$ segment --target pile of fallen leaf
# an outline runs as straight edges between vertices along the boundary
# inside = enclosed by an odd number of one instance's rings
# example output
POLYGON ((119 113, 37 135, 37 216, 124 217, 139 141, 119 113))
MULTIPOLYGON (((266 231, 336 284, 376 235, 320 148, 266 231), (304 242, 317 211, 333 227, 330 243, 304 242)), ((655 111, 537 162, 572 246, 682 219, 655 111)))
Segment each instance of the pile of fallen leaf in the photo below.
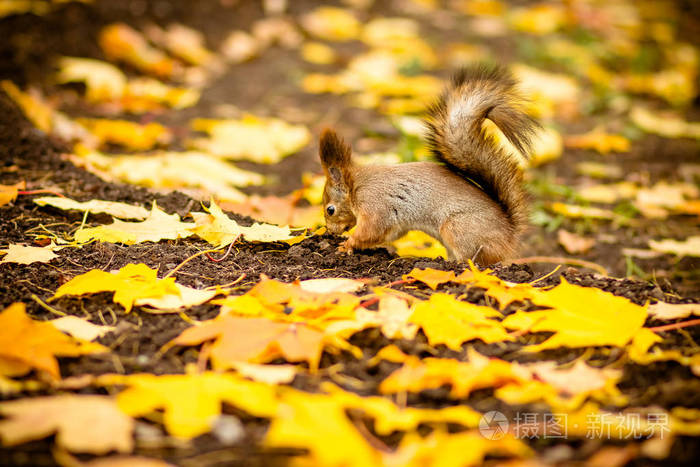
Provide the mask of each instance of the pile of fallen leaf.
MULTIPOLYGON (((98 53, 51 55, 43 83, 0 78, 0 226, 0 465, 116 466, 289 464, 329 466, 468 466, 488 463, 522 466, 572 463, 613 466, 691 462, 700 455, 700 304, 674 292, 670 284, 692 284, 698 281, 694 258, 700 257, 700 168, 695 160, 700 124, 694 121, 700 51, 681 31, 682 8, 666 2, 545 2, 515 6, 496 0, 401 0, 394 8, 370 0, 345 0, 340 7, 263 1, 254 22, 215 33, 173 21, 136 21, 101 18, 92 38, 98 53), (501 43, 516 40, 508 64, 532 99, 527 110, 543 122, 526 176, 535 200, 524 263, 563 263, 586 267, 597 275, 552 267, 537 273, 523 264, 487 268, 444 262, 445 248, 421 232, 411 232, 385 250, 346 255, 336 251, 340 239, 323 234, 321 200, 323 176, 302 161, 316 158, 313 137, 323 125, 346 125, 361 163, 392 163, 429 159, 419 115, 443 87, 448 69, 479 60, 502 60, 501 43), (221 83, 262 61, 281 50, 302 64, 283 72, 298 96, 293 106, 275 94, 284 83, 266 82, 271 97, 246 107, 221 101, 221 83), (651 141, 680 148, 668 177, 660 177, 644 154, 651 141), (616 270, 648 281, 609 278, 606 248, 615 249, 616 270), (644 271, 655 260, 672 266, 644 271), (278 186, 295 188, 265 197, 278 186), (344 122, 355 111, 363 117, 344 122)), ((32 19, 101 7, 48 0, 0 4, 0 17, 32 19)), ((250 6, 217 0, 211 4, 232 16, 250 6)), ((485 124, 484 130, 509 149, 499 130, 485 124)), ((27 42, 24 30, 9 42, 20 49, 27 42)))

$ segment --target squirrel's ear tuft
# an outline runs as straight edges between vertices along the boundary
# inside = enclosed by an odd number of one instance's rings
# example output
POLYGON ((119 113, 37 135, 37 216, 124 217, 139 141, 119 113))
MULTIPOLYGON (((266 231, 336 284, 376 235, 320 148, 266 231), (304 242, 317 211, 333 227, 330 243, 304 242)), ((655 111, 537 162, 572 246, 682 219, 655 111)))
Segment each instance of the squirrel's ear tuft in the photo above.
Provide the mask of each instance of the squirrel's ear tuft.
POLYGON ((351 147, 347 144, 331 129, 323 129, 320 139, 319 151, 321 162, 325 171, 331 174, 338 171, 343 172, 345 168, 351 164, 351 147))

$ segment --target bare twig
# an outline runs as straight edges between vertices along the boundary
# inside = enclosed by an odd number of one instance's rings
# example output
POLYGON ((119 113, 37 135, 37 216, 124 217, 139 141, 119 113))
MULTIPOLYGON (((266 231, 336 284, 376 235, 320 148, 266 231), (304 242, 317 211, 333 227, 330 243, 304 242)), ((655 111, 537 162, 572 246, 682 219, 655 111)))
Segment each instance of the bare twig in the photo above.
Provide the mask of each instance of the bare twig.
POLYGON ((694 319, 692 320, 684 321, 676 323, 665 325, 648 328, 646 328, 654 332, 663 332, 672 330, 676 330, 684 328, 693 326, 700 325, 700 319, 694 319))

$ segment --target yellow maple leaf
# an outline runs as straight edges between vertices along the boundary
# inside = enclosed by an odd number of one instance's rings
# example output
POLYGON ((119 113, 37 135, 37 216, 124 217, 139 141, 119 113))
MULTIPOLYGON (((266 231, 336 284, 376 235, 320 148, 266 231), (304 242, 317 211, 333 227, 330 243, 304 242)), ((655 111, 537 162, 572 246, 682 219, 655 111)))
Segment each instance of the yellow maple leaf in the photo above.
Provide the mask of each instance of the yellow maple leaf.
POLYGON ((532 456, 532 450, 522 441, 509 434, 499 434, 491 438, 484 436, 482 432, 470 431, 458 433, 449 433, 444 429, 434 431, 424 439, 416 433, 409 433, 402 439, 397 451, 385 454, 385 466, 396 467, 422 467, 428 465, 435 467, 469 467, 483 465, 484 460, 487 455, 496 455, 500 457, 526 458, 532 456))
POLYGON ((332 396, 335 401, 341 404, 347 409, 352 409, 364 412, 368 416, 374 419, 374 429, 380 435, 389 435, 396 431, 412 431, 422 424, 456 424, 470 428, 478 426, 482 414, 467 406, 462 405, 447 407, 440 409, 430 409, 410 407, 401 407, 386 397, 376 396, 363 397, 351 392, 346 391, 331 383, 325 383, 321 384, 321 389, 332 396))
POLYGON ((73 210, 86 211, 92 213, 103 213, 111 215, 118 218, 127 219, 144 219, 148 217, 149 211, 143 207, 117 202, 98 200, 92 200, 85 202, 79 202, 69 198, 61 197, 38 197, 33 199, 34 203, 40 206, 49 206, 64 210, 73 210))
POLYGON ((283 401, 279 406, 278 412, 272 420, 264 441, 265 446, 307 449, 310 465, 362 467, 379 465, 380 455, 367 441, 348 418, 345 412, 345 406, 333 397, 325 394, 309 394, 294 390, 284 391, 283 401))
POLYGON ((52 299, 70 295, 83 295, 110 291, 114 291, 114 301, 123 306, 128 314, 137 299, 146 298, 158 298, 170 294, 179 295, 179 290, 176 285, 174 278, 158 279, 156 271, 143 264, 128 264, 114 274, 96 269, 75 277, 58 288, 52 299))
POLYGON ((118 394, 117 401, 119 408, 127 414, 134 417, 147 415, 159 409, 164 411, 163 422, 168 432, 173 436, 184 439, 189 439, 208 432, 220 414, 222 401, 228 403, 254 416, 261 417, 271 417, 276 413, 277 403, 274 386, 247 380, 232 374, 206 372, 201 374, 173 375, 158 376, 149 374, 121 375, 106 375, 98 378, 97 383, 105 386, 126 385, 127 389, 118 394))
POLYGON ((612 345, 622 347, 632 340, 641 329, 647 316, 646 306, 639 306, 626 299, 595 288, 583 287, 570 284, 562 277, 562 283, 550 290, 537 292, 531 299, 534 304, 553 308, 549 310, 540 310, 529 312, 518 311, 504 319, 503 324, 506 328, 533 332, 548 331, 556 333, 541 344, 528 347, 529 352, 560 347, 582 347, 612 345))
POLYGON ((361 30, 360 23, 351 11, 341 8, 326 6, 322 6, 317 8, 303 16, 300 21, 301 25, 311 34, 319 38, 329 40, 344 41, 354 39, 358 37, 361 30))
POLYGON ((103 146, 110 144, 120 145, 132 150, 146 150, 154 148, 155 146, 169 143, 172 139, 172 134, 168 128, 156 122, 142 124, 126 120, 118 120, 95 118, 81 118, 76 121, 86 128, 96 137, 98 142, 103 146))
POLYGON ((53 251, 53 246, 41 247, 37 247, 14 244, 10 244, 7 249, 0 250, 0 254, 4 254, 4 256, 0 263, 7 263, 30 264, 36 262, 48 262, 58 257, 53 251))
POLYGON ((242 235, 241 227, 237 222, 226 215, 212 198, 210 204, 207 210, 209 214, 199 213, 191 213, 195 220, 196 226, 190 230, 196 235, 216 247, 222 247, 234 242, 242 235))
POLYGON ((170 215, 159 209, 154 201, 151 211, 147 218, 141 222, 127 222, 114 219, 112 224, 89 228, 84 228, 77 231, 74 236, 76 242, 80 244, 95 240, 113 243, 123 243, 128 245, 145 242, 157 242, 164 239, 175 239, 188 237, 193 234, 192 230, 196 224, 182 222, 176 213, 170 215))
POLYGON ((262 318, 247 318, 225 315, 187 329, 167 345, 195 346, 207 341, 214 341, 211 347, 211 359, 214 369, 220 370, 234 367, 234 363, 239 362, 265 363, 280 357, 292 362, 307 361, 312 371, 317 368, 325 342, 323 333, 300 323, 280 323, 262 318))
POLYGON ((276 225, 256 223, 249 227, 241 226, 234 220, 228 217, 212 199, 208 209, 209 214, 197 213, 191 213, 195 220, 197 226, 190 230, 198 236, 216 247, 222 247, 234 242, 241 236, 247 241, 271 242, 295 240, 298 236, 293 236, 288 226, 281 227, 276 225))
POLYGON ((194 130, 208 133, 210 137, 194 139, 190 142, 190 146, 220 157, 236 160, 249 160, 253 162, 270 164, 279 162, 282 158, 297 151, 309 143, 311 135, 309 131, 304 125, 293 125, 279 119, 270 118, 264 119, 249 115, 242 119, 233 120, 194 119, 191 124, 194 130))
POLYGON ((460 350, 463 343, 470 340, 479 339, 487 343, 507 341, 512 339, 500 322, 489 318, 498 318, 503 316, 492 308, 459 301, 451 295, 440 293, 433 293, 429 300, 418 303, 415 307, 409 321, 421 327, 426 335, 430 345, 445 344, 449 349, 460 350))
POLYGON ((496 388, 509 383, 521 383, 529 380, 530 374, 516 363, 511 363, 498 359, 485 357, 475 351, 469 351, 469 362, 463 362, 452 359, 428 358, 421 360, 415 357, 407 360, 402 367, 393 372, 379 385, 379 391, 384 394, 389 394, 407 391, 412 392, 418 392, 429 389, 435 389, 445 385, 451 385, 450 397, 458 399, 467 398, 473 390, 487 388, 496 388))
POLYGON ((447 252, 444 246, 437 240, 427 234, 420 231, 410 231, 407 234, 393 242, 392 245, 396 250, 397 255, 405 257, 418 257, 439 258, 437 257, 447 258, 447 252))
POLYGON ((41 439, 56 433, 56 444, 70 451, 103 454, 113 450, 125 453, 133 451, 133 433, 134 421, 117 408, 114 399, 105 396, 87 395, 60 395, 44 397, 28 398, 7 402, 0 402, 0 413, 7 418, 0 421, 0 438, 4 446, 13 446, 34 440, 41 439))
POLYGON ((33 368, 44 371, 56 380, 60 378, 59 367, 55 356, 68 356, 73 357, 85 354, 105 352, 106 348, 98 344, 94 344, 69 337, 61 332, 49 322, 42 322, 33 320, 25 313, 25 305, 21 303, 15 303, 6 308, 0 315, 0 329, 4 329, 0 336, 0 375, 13 376, 21 376, 27 373, 33 368))

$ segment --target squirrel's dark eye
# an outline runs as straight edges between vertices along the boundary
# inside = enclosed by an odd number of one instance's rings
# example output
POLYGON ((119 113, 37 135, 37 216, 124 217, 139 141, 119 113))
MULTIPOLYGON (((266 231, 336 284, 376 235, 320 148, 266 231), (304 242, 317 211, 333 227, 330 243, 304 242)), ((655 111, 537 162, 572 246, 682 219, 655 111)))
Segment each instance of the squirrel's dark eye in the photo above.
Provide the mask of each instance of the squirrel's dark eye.
POLYGON ((336 209, 334 205, 329 205, 328 207, 327 205, 326 212, 327 212, 329 216, 331 216, 336 213, 336 209))

